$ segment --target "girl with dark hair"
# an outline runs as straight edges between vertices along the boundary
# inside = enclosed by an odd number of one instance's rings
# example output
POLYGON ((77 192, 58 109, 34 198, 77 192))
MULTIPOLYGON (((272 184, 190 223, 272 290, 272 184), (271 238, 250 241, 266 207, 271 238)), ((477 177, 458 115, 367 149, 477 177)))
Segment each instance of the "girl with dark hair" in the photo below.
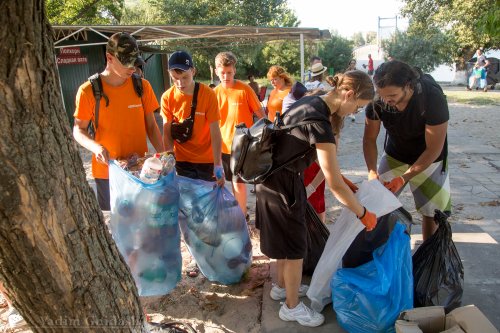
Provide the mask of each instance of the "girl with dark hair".
POLYGON ((277 283, 271 288, 270 297, 275 300, 286 300, 279 312, 279 317, 285 321, 296 321, 302 325, 312 327, 322 325, 324 316, 312 310, 299 301, 299 297, 306 294, 308 286, 301 285, 303 259, 306 255, 307 243, 307 235, 305 218, 307 202, 302 176, 304 169, 317 159, 329 187, 336 198, 354 212, 370 232, 376 226, 376 216, 361 205, 343 179, 338 165, 336 153, 335 135, 340 129, 343 117, 354 112, 368 104, 373 98, 374 93, 372 81, 366 73, 359 71, 352 71, 344 74, 338 74, 332 79, 333 90, 321 96, 306 96, 297 101, 283 117, 284 125, 290 125, 305 121, 315 121, 295 127, 289 133, 278 136, 276 144, 279 150, 276 154, 276 164, 280 165, 298 156, 304 156, 282 170, 271 175, 263 183, 256 185, 256 226, 260 229, 261 251, 270 258, 277 259, 277 283))
POLYGON ((424 240, 429 238, 437 228, 433 218, 435 208, 450 214, 451 204, 449 178, 447 164, 447 131, 449 116, 448 104, 440 86, 429 76, 401 61, 395 60, 381 64, 374 73, 374 82, 379 98, 367 106, 363 146, 365 160, 369 173, 368 179, 378 178, 397 196, 409 182, 417 210, 423 215, 422 230, 424 240), (376 142, 382 123, 386 131, 384 153, 377 168, 377 160, 378 154, 376 142))

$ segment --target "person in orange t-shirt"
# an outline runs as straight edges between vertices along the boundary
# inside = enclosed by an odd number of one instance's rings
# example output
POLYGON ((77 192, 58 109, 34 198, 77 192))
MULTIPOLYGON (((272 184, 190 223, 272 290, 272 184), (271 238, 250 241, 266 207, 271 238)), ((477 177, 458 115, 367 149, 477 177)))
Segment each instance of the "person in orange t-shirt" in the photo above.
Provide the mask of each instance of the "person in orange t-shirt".
POLYGON ((163 94, 161 100, 161 114, 164 122, 163 129, 163 142, 167 150, 174 150, 176 158, 176 168, 177 174, 182 176, 209 181, 217 180, 218 185, 223 186, 224 182, 223 171, 221 160, 221 134, 219 128, 220 117, 216 97, 213 89, 204 84, 199 83, 199 88, 191 137, 185 143, 174 139, 175 135, 172 130, 172 123, 183 123, 191 116, 191 105, 193 100, 195 85, 194 77, 195 69, 191 56, 186 51, 175 51, 169 59, 169 73, 174 85, 163 94))
POLYGON ((266 117, 257 96, 251 87, 247 84, 235 79, 237 58, 232 52, 221 52, 215 57, 216 73, 221 82, 215 89, 221 117, 220 126, 222 137, 222 159, 226 180, 232 181, 233 189, 233 193, 241 208, 245 216, 247 216, 247 209, 246 205, 247 199, 246 185, 240 178, 232 174, 230 167, 230 158, 232 142, 235 132, 235 126, 243 122, 249 129, 253 124, 253 117, 255 113, 259 118, 266 117))
POLYGON ((157 152, 164 151, 160 133, 153 112, 159 109, 158 102, 150 84, 147 80, 142 79, 143 93, 142 98, 135 92, 131 76, 135 71, 134 63, 139 57, 139 50, 135 39, 127 33, 116 33, 109 38, 106 48, 106 58, 107 62, 105 70, 99 74, 102 84, 102 93, 107 95, 109 102, 108 106, 105 98, 101 98, 98 118, 98 127, 94 140, 89 136, 87 129, 91 120, 95 123, 94 115, 95 109, 95 99, 90 82, 86 82, 80 86, 76 98, 75 118, 73 132, 73 136, 78 143, 93 153, 92 158, 92 173, 96 183, 97 197, 101 210, 110 210, 108 163, 109 159, 126 158, 133 154, 143 155, 148 151, 147 136, 157 152))
POLYGON ((281 113, 283 103, 283 99, 288 95, 291 89, 292 85, 292 80, 290 76, 283 67, 275 65, 270 67, 268 71, 267 76, 274 88, 271 92, 267 103, 268 117, 269 120, 274 121, 277 113, 281 113))

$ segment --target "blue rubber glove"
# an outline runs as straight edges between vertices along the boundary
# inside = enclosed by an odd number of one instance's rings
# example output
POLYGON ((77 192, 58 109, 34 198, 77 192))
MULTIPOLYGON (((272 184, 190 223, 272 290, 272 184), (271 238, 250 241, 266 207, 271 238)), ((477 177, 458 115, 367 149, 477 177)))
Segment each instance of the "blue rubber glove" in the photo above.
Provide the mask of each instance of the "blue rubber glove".
POLYGON ((223 166, 219 165, 215 165, 217 166, 214 166, 214 174, 217 180, 224 178, 224 171, 223 166))

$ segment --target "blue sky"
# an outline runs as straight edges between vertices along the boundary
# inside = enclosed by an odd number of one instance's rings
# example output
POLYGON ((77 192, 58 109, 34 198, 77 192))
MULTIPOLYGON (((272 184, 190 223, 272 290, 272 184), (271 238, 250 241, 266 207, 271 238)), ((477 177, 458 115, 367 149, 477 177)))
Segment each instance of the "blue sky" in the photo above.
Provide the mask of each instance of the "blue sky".
MULTIPOLYGON (((324 29, 335 30, 341 35, 347 38, 351 37, 354 33, 359 32, 365 33, 369 31, 377 31, 378 17, 393 17, 398 16, 398 29, 405 30, 407 26, 407 20, 402 18, 399 13, 400 10, 403 6, 403 2, 396 0, 327 0, 288 0, 289 7, 295 10, 295 13, 301 22, 300 27, 308 27, 324 29)), ((380 25, 394 25, 395 20, 382 20, 380 25)))

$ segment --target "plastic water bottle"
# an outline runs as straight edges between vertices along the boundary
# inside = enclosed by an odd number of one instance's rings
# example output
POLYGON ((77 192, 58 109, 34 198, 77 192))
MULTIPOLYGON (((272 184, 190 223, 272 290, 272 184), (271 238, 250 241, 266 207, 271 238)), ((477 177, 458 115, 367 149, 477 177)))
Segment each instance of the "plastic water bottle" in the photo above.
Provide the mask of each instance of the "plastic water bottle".
POLYGON ((149 262, 149 267, 139 272, 139 277, 140 277, 145 280, 151 282, 163 282, 166 278, 168 273, 164 263, 161 259, 157 258, 156 258, 149 262))
POLYGON ((163 166, 162 175, 166 175, 174 170, 175 166, 175 157, 171 154, 162 154, 160 158, 161 161, 163 166))
POLYGON ((140 178, 143 182, 151 184, 156 182, 159 178, 162 172, 163 166, 159 158, 160 154, 155 154, 155 155, 145 160, 145 161, 140 174, 140 178))

